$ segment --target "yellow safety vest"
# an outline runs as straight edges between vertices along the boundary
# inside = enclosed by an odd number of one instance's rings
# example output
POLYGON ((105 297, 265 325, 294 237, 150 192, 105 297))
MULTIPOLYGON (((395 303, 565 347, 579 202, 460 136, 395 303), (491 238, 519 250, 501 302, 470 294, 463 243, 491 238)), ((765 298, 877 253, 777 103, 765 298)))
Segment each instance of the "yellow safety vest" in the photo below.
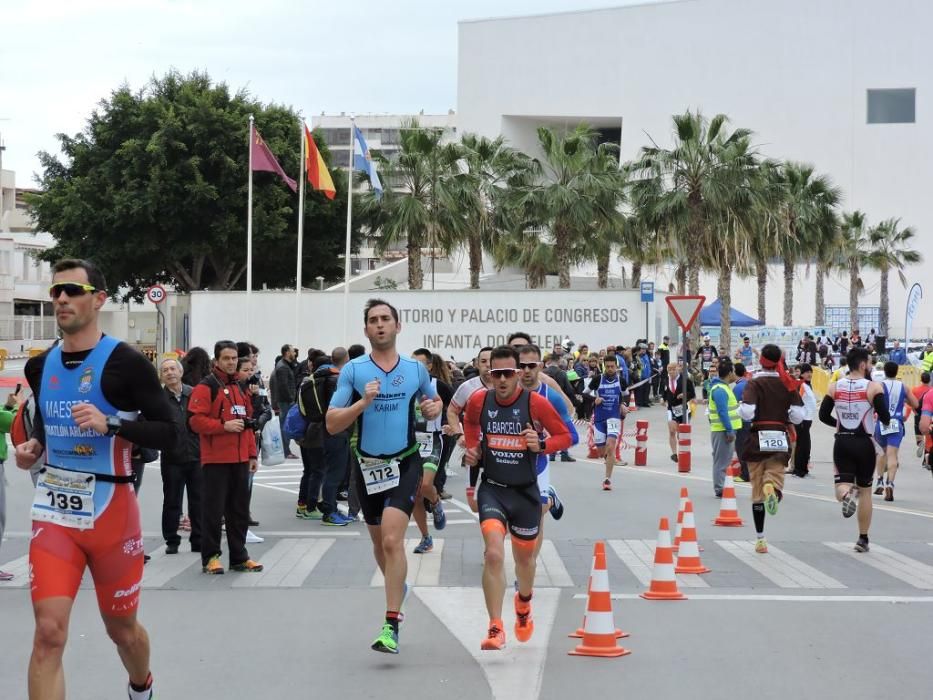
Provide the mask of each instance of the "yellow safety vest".
POLYGON ((731 428, 734 432, 742 427, 742 421, 738 411, 738 402, 731 388, 726 383, 717 383, 710 388, 709 393, 709 419, 712 432, 725 432, 727 429, 720 417, 713 396, 713 392, 718 389, 721 389, 727 393, 728 405, 728 417, 731 428))

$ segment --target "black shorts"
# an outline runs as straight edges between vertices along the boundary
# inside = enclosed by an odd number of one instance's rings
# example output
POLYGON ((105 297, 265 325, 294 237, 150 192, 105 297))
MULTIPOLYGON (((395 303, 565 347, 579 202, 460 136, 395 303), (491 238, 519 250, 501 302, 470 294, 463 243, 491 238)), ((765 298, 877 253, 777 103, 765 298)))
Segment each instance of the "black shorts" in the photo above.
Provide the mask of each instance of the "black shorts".
POLYGON ((872 486, 875 468, 876 454, 874 442, 870 437, 866 436, 847 434, 836 434, 833 450, 833 460, 835 468, 834 483, 853 483, 862 488, 868 488, 872 486))
POLYGON ((415 453, 403 459, 399 464, 400 478, 399 484, 391 489, 373 494, 367 494, 363 472, 364 466, 361 461, 360 469, 355 471, 356 484, 362 513, 367 524, 373 526, 380 526, 384 509, 388 507, 396 508, 406 513, 410 517, 413 511, 415 499, 420 489, 423 471, 422 461, 419 455, 415 453))
POLYGON ((523 487, 507 487, 483 481, 477 490, 476 495, 481 526, 488 521, 498 521, 513 538, 529 541, 535 540, 538 536, 542 513, 540 492, 536 482, 523 487))

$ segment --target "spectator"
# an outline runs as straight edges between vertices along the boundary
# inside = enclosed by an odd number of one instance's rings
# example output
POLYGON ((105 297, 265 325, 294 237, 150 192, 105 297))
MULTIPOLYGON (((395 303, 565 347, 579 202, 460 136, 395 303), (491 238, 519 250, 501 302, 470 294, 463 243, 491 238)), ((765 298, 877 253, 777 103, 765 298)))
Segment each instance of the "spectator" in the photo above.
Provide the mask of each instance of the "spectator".
MULTIPOLYGON (((7 443, 6 434, 10 432, 13 422, 21 403, 22 386, 18 390, 8 395, 5 403, 0 409, 0 546, 2 541, 6 518, 6 505, 5 486, 4 463, 7 457, 7 443)), ((13 578, 12 574, 0 570, 0 581, 9 581, 13 578)))
POLYGON ((192 348, 187 352, 182 360, 183 375, 181 379, 183 384, 193 387, 200 383, 211 371, 212 363, 209 355, 205 349, 197 346, 192 348))
MULTIPOLYGON (((295 402, 297 397, 297 380, 295 370, 296 349, 292 346, 287 344, 281 348, 281 357, 277 360, 270 383, 273 400, 278 410, 280 425, 284 439, 284 423, 290 408, 295 402)), ((290 450, 290 444, 285 444, 286 459, 296 459, 290 450)))
POLYGON ((892 348, 889 354, 889 360, 899 365, 907 365, 908 362, 906 349, 902 348, 899 341, 895 340, 892 348))

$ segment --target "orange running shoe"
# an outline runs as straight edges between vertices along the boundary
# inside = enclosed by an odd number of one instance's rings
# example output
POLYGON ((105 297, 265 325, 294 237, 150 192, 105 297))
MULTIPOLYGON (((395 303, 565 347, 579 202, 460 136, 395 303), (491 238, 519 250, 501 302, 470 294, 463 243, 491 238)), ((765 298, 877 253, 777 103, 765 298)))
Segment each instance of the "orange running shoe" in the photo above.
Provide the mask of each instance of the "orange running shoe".
POLYGON ((230 566, 231 570, 239 572, 256 573, 262 572, 264 568, 263 565, 252 560, 248 560, 239 564, 230 566))
POLYGON ((487 637, 482 640, 481 645, 481 650, 500 650, 504 649, 506 641, 503 626, 502 619, 497 620, 490 620, 490 625, 488 631, 487 637))
POLYGON ((523 643, 529 641, 534 631, 534 625, 531 613, 531 603, 522 601, 516 591, 514 601, 516 618, 515 627, 515 634, 518 641, 523 643))

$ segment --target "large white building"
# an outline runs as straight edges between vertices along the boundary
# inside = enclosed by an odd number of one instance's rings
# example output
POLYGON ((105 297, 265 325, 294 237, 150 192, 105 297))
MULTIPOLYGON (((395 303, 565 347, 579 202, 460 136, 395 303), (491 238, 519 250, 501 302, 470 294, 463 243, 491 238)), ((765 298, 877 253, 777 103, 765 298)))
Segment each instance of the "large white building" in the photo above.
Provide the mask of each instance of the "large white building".
MULTIPOLYGON (((734 125, 754 129, 760 150, 770 157, 813 163, 843 190, 843 209, 865 211, 872 224, 893 216, 917 230, 916 246, 928 261, 933 258, 933 198, 929 194, 933 173, 933 44, 929 40, 933 3, 908 0, 681 0, 633 6, 523 17, 462 21, 459 26, 458 125, 460 132, 507 136, 513 146, 534 153, 538 125, 575 125, 582 121, 603 130, 606 139, 621 140, 622 159, 634 159, 650 137, 662 146, 671 144, 671 116, 688 108, 708 114, 726 113, 734 125)), ((800 265, 795 285, 795 325, 814 323, 813 277, 800 265)), ((892 274, 890 332, 903 333, 906 291, 892 274)), ((783 277, 775 265, 770 275, 767 321, 781 321, 783 277)), ((755 280, 734 281, 733 304, 753 316, 756 311, 755 280)), ((826 305, 848 305, 848 279, 837 275, 826 283, 826 305)), ((933 299, 921 303, 913 335, 933 336, 933 299)), ((865 288, 860 304, 878 306, 879 288, 877 274, 864 272, 865 288)), ((907 270, 908 281, 924 282, 925 263, 907 270)), ((712 300, 716 294, 715 279, 706 278, 700 290, 712 300)), ((667 286, 671 270, 659 270, 657 283, 667 286)))

